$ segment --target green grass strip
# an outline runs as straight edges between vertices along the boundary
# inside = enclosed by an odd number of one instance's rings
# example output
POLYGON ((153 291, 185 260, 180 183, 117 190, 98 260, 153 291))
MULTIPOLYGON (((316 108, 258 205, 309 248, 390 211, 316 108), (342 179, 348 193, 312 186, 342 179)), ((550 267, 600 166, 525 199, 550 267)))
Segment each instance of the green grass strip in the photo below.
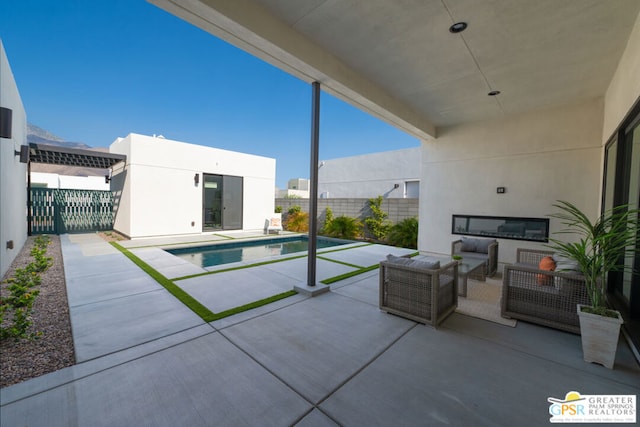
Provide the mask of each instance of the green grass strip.
MULTIPOLYGON (((232 271, 255 267, 265 265, 271 264, 307 257, 307 254, 302 255, 266 261, 228 268, 189 275, 177 277, 172 279, 174 281, 178 281, 209 275, 232 271)), ((324 252, 322 252, 322 255, 333 252, 348 250, 371 245, 371 243, 367 243, 355 247, 338 249, 324 252)), ((360 266, 346 263, 317 256, 318 258, 346 265, 355 268, 363 268, 360 266)))
MULTIPOLYGON (((349 250, 359 248, 369 246, 374 244, 371 243, 366 243, 359 245, 346 248, 340 248, 319 252, 317 253, 326 254, 336 252, 349 250)), ((358 242, 353 242, 356 243, 358 242)))
POLYGON ((240 313, 249 310, 266 305, 271 303, 298 294, 293 290, 279 294, 218 313, 213 313, 207 308, 178 286, 127 249, 115 242, 109 243, 121 252, 135 264, 155 280, 174 296, 200 317, 207 323, 240 313))
POLYGON ((210 322, 216 319, 216 315, 186 292, 160 273, 139 258, 130 251, 119 244, 115 242, 110 242, 111 244, 161 285, 174 296, 200 317, 206 322, 210 322))
POLYGON ((374 264, 374 265, 364 268, 333 277, 322 280, 321 283, 328 285, 348 278, 365 273, 366 272, 372 271, 378 268, 380 264, 374 264))
POLYGON ((306 257, 306 255, 297 256, 280 259, 266 261, 250 264, 212 271, 207 271, 207 272, 173 278, 172 281, 178 281, 198 277, 215 274, 232 271, 255 267, 265 265, 277 263, 306 257))
POLYGON ((343 261, 335 260, 321 256, 319 256, 318 254, 317 259, 321 259, 327 261, 332 262, 343 265, 358 269, 360 269, 365 268, 361 266, 349 263, 343 261))
MULTIPOLYGON (((254 267, 271 264, 307 257, 307 254, 280 259, 272 260, 250 264, 212 271, 173 278, 170 280, 179 281, 204 276, 254 267)), ((361 266, 340 261, 329 259, 318 255, 317 258, 345 265, 353 268, 362 269, 362 271, 357 272, 348 276, 349 277, 369 271, 375 268, 378 264, 368 267, 361 267, 361 266)), ((370 242, 356 247, 339 249, 331 251, 323 252, 322 255, 327 253, 347 250, 372 245, 370 242)), ((412 257, 419 255, 419 251, 408 255, 412 257)), ((334 278, 324 279, 327 280, 331 280, 334 278)))
POLYGON ((247 304, 240 306, 218 313, 214 314, 213 320, 217 320, 249 310, 266 305, 279 300, 298 294, 296 291, 292 290, 270 297, 247 304))
MULTIPOLYGON (((371 271, 375 270, 379 267, 379 263, 364 268, 351 264, 334 260, 328 259, 318 256, 318 258, 338 263, 357 268, 360 269, 350 272, 344 273, 344 274, 322 280, 321 283, 328 285, 342 280, 362 274, 371 271)), ((408 255, 410 257, 414 257, 420 254, 419 252, 415 252, 408 255)))

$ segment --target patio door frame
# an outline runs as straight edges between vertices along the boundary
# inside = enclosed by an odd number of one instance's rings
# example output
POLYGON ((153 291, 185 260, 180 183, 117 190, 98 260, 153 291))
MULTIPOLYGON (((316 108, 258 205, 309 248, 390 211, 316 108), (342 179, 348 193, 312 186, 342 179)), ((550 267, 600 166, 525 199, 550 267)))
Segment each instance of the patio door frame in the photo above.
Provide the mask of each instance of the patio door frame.
MULTIPOLYGON (((634 136, 640 135, 640 96, 629 112, 605 145, 601 212, 616 206, 627 205, 631 199, 640 200, 640 169, 633 167, 632 161, 638 159, 638 152, 633 150, 640 150, 640 142, 632 140, 634 136)), ((613 272, 609 275, 607 284, 608 298, 614 308, 620 311, 625 321, 624 328, 636 347, 640 349, 640 273, 632 274, 628 272, 613 272)), ((631 261, 635 272, 640 271, 640 253, 636 252, 635 258, 631 261)), ((640 249, 640 234, 636 240, 636 249, 640 249)))
POLYGON ((203 173, 202 198, 202 228, 203 232, 221 230, 237 230, 243 228, 243 177, 237 176, 203 173), (206 193, 210 192, 215 189, 216 194, 212 197, 206 193))

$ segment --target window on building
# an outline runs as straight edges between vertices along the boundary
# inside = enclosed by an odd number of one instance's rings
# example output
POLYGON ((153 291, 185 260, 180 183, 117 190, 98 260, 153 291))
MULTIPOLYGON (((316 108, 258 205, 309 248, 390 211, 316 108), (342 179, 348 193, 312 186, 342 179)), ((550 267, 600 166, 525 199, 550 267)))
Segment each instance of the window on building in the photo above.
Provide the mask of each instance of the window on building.
POLYGON ((405 181, 405 185, 404 198, 419 198, 419 181, 405 181))

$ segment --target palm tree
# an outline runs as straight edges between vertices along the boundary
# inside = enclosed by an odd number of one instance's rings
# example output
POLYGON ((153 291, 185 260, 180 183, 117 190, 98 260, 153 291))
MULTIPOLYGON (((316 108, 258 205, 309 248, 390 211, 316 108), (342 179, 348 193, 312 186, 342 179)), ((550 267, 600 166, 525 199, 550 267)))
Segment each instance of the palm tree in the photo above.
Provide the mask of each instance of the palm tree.
POLYGON ((591 300, 594 313, 603 315, 607 312, 606 303, 606 280, 609 272, 625 270, 629 268, 624 261, 625 257, 632 256, 637 252, 637 237, 640 211, 627 205, 618 206, 604 212, 593 222, 574 205, 566 201, 558 201, 554 206, 560 211, 549 216, 560 220, 565 228, 554 234, 572 234, 578 236, 578 241, 572 242, 567 242, 550 237, 550 247, 561 255, 575 260, 584 276, 588 294, 591 300))

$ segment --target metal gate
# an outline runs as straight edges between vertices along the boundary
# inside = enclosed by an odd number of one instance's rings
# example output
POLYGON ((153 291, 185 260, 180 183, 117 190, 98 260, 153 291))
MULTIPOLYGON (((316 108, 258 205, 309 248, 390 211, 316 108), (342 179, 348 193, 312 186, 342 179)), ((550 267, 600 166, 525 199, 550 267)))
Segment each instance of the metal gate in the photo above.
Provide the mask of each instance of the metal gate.
POLYGON ((90 232, 106 230, 113 230, 113 192, 107 191, 63 189, 31 188, 31 195, 30 228, 32 234, 56 234, 90 232))

